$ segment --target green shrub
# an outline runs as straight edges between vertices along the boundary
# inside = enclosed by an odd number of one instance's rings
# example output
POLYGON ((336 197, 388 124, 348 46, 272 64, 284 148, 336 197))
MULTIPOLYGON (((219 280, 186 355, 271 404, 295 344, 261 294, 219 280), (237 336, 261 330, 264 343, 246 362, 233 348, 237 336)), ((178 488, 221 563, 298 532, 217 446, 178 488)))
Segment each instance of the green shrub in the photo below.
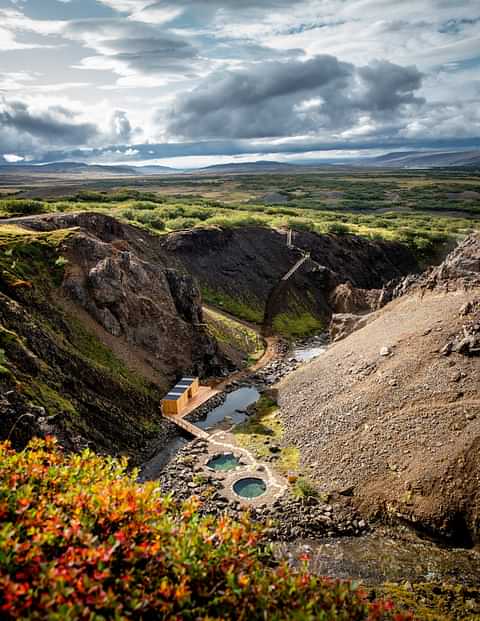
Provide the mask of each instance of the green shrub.
POLYGON ((300 218, 291 218, 287 220, 287 224, 291 229, 296 230, 302 230, 313 231, 315 228, 315 224, 313 220, 300 218))
POLYGON ((232 215, 215 216, 207 220, 205 224, 217 226, 224 228, 246 227, 251 226, 268 226, 268 219, 258 216, 252 216, 248 213, 240 214, 242 213, 232 213, 232 215))
POLYGON ((159 496, 156 482, 140 485, 136 479, 137 473, 126 475, 126 462, 97 456, 87 450, 81 454, 65 455, 50 440, 33 440, 23 452, 15 453, 7 443, 0 444, 0 614, 3 621, 41 619, 73 621, 83 619, 90 621, 140 619, 224 620, 245 619, 254 620, 341 621, 352 620, 403 621, 412 617, 396 613, 390 600, 370 602, 358 586, 309 575, 304 566, 296 571, 283 564, 276 563, 269 549, 263 544, 261 532, 252 527, 247 516, 237 524, 226 518, 200 517, 196 500, 178 506, 171 497, 159 496))
POLYGON ((132 221, 136 219, 136 214, 134 210, 130 209, 126 209, 121 212, 121 216, 127 220, 132 221))
POLYGON ((340 222, 333 222, 335 223, 330 223, 326 225, 326 232, 329 234, 340 235, 344 235, 349 233, 349 227, 344 224, 340 222))
POLYGON ((297 497, 303 499, 312 498, 316 498, 319 494, 317 489, 305 478, 302 477, 296 480, 293 490, 293 494, 297 497))
POLYGON ((135 201, 131 203, 131 209, 146 210, 153 210, 158 208, 158 204, 154 203, 155 202, 139 201, 135 201))
POLYGON ((192 228, 196 226, 199 221, 192 218, 180 217, 173 220, 169 220, 167 223, 168 228, 175 231, 180 230, 184 230, 192 228))
POLYGON ((0 201, 0 210, 13 215, 28 215, 44 213, 48 211, 47 206, 42 202, 37 200, 23 199, 9 199, 0 201))
POLYGON ((157 230, 165 230, 165 223, 158 213, 148 210, 144 211, 133 212, 135 213, 134 219, 142 224, 157 230))

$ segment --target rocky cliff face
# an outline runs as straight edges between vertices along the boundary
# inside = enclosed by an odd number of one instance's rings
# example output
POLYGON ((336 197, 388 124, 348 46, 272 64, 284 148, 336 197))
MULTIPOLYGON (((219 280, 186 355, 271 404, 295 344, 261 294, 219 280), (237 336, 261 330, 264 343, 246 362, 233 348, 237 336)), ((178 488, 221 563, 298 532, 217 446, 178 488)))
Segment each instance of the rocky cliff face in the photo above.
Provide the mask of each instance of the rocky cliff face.
MULTIPOLYGON (((162 240, 162 249, 193 275, 200 284, 207 298, 222 304, 225 308, 261 323, 267 313, 272 324, 276 316, 286 315, 298 317, 305 313, 326 323, 333 312, 337 312, 334 291, 338 285, 348 283, 350 287, 362 289, 381 289, 386 282, 417 270, 418 266, 411 252, 400 244, 370 241, 352 236, 319 235, 305 231, 294 232, 294 248, 288 248, 286 232, 256 227, 244 227, 236 229, 198 229, 171 234, 162 240), (310 253, 311 257, 285 285, 278 296, 271 296, 282 278, 302 256, 300 250, 310 253), (274 308, 267 308, 273 297, 274 308)), ((340 292, 337 297, 340 305, 340 292)))
POLYGON ((467 546, 480 539, 480 402, 477 395, 480 382, 480 359, 475 342, 479 322, 480 294, 480 237, 472 236, 457 248, 442 265, 413 280, 400 297, 370 316, 367 323, 341 341, 331 346, 326 354, 282 381, 278 388, 282 419, 286 429, 286 443, 300 447, 304 466, 322 490, 353 494, 354 501, 365 514, 386 516, 390 519, 405 521, 425 531, 467 546), (469 347, 463 343, 466 333, 469 347))
POLYGON ((160 418, 159 399, 180 375, 194 373, 202 376, 223 373, 229 364, 219 353, 216 342, 205 332, 199 291, 191 277, 168 267, 160 253, 156 259, 147 234, 121 225, 113 219, 99 214, 38 217, 21 223, 31 229, 5 229, 0 254, 2 263, 0 316, 2 340, 0 346, 5 357, 5 371, 0 377, 2 392, 10 395, 0 405, 0 434, 22 444, 30 435, 53 429, 67 446, 78 447, 91 443, 98 450, 139 454, 147 437, 168 432, 168 425, 160 418), (149 251, 141 253, 144 245, 149 251))

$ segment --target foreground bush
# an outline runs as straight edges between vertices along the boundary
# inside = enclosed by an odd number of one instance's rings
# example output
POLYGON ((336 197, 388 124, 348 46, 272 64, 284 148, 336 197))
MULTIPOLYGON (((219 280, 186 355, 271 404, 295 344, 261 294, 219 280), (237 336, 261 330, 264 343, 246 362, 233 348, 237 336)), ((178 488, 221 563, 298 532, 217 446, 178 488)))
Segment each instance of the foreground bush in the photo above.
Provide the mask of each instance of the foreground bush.
POLYGON ((390 602, 368 603, 354 586, 318 578, 274 564, 271 557, 260 544, 262 536, 247 524, 199 517, 194 501, 180 507, 171 499, 159 496, 153 483, 140 486, 125 471, 125 463, 99 457, 87 451, 80 455, 63 455, 52 440, 34 440, 24 452, 16 453, 5 443, 0 445, 0 619, 100 620, 105 619, 197 619, 386 620, 402 621, 408 617, 393 612, 390 602))

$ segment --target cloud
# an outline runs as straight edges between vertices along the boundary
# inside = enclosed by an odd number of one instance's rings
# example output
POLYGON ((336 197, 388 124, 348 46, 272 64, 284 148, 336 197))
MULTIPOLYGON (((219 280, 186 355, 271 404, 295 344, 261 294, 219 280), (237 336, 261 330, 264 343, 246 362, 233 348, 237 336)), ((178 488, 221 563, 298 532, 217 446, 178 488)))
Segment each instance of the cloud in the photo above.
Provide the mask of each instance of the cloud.
POLYGON ((127 144, 140 133, 133 128, 125 111, 116 110, 112 112, 105 125, 101 127, 97 124, 88 120, 77 110, 68 108, 63 105, 48 104, 36 105, 35 100, 27 101, 2 97, 0 101, 0 143, 2 152, 15 153, 21 156, 40 156, 42 152, 57 148, 65 150, 82 146, 94 147, 105 144, 127 144))
POLYGON ((40 140, 52 145, 66 145, 86 144, 99 132, 94 124, 77 121, 74 113, 60 106, 52 106, 42 111, 36 111, 24 102, 16 100, 10 101, 3 99, 0 104, 0 130, 17 136, 20 142, 26 138, 31 141, 40 140))
MULTIPOLYGON (((478 0, 351 0, 137 0, 17 0, 0 0, 0 49, 3 55, 0 76, 0 144, 7 153, 39 157, 46 153, 71 154, 86 148, 105 153, 105 157, 151 158, 134 142, 184 144, 189 156, 241 153, 273 153, 282 148, 311 150, 362 143, 368 145, 420 144, 425 141, 468 139, 479 136, 480 56, 478 0)), ((155 157, 172 156, 184 146, 152 147, 155 157)))
POLYGON ((413 94, 421 88, 424 75, 414 66, 403 67, 387 61, 374 61, 370 65, 358 68, 357 73, 366 88, 363 100, 363 105, 366 110, 395 112, 403 104, 419 104, 424 103, 425 99, 417 97, 413 94))
POLYGON ((358 121, 386 119, 401 112, 403 107, 420 105, 425 101, 414 94, 422 85, 422 74, 414 67, 402 67, 391 63, 377 61, 363 67, 357 67, 331 56, 321 55, 306 61, 269 62, 253 64, 250 68, 228 73, 215 74, 204 80, 202 84, 187 95, 178 97, 176 104, 169 116, 168 129, 172 135, 186 139, 205 139, 217 137, 246 139, 257 138, 272 138, 319 133, 323 131, 355 126, 358 121))
POLYGON ((24 161, 25 157, 19 156, 15 154, 5 154, 4 153, 3 158, 7 163, 14 164, 24 161))
POLYGON ((125 111, 115 111, 111 117, 110 126, 110 132, 113 144, 118 142, 127 143, 130 141, 133 133, 132 127, 125 111))
POLYGON ((117 11, 124 12, 133 12, 139 10, 148 6, 148 5, 152 4, 152 0, 98 0, 103 4, 117 11))
POLYGON ((85 57, 79 66, 86 69, 112 70, 120 76, 141 75, 155 75, 179 77, 194 76, 200 60, 197 48, 185 38, 157 27, 124 19, 113 18, 97 20, 77 20, 69 24, 65 31, 65 35, 96 51, 97 55, 85 57))

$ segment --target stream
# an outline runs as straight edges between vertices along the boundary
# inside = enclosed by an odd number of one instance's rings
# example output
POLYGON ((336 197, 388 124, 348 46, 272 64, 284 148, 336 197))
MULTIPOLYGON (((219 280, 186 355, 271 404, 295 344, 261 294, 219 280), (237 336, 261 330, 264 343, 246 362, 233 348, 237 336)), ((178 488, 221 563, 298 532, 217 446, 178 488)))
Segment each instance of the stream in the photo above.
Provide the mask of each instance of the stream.
POLYGON ((279 556, 288 559, 296 565, 299 555, 307 553, 309 557, 309 567, 312 572, 321 575, 333 576, 340 579, 351 579, 358 580, 368 585, 377 585, 386 582, 446 582, 477 587, 480 581, 480 551, 451 548, 439 545, 419 537, 410 531, 394 530, 390 533, 382 528, 373 533, 355 538, 348 537, 323 541, 303 541, 290 544, 279 544, 276 549, 279 556))
POLYGON ((315 337, 304 344, 299 344, 294 347, 292 355, 295 359, 302 363, 310 361, 316 358, 322 354, 327 350, 327 347, 324 336, 318 336, 320 337, 315 337))

